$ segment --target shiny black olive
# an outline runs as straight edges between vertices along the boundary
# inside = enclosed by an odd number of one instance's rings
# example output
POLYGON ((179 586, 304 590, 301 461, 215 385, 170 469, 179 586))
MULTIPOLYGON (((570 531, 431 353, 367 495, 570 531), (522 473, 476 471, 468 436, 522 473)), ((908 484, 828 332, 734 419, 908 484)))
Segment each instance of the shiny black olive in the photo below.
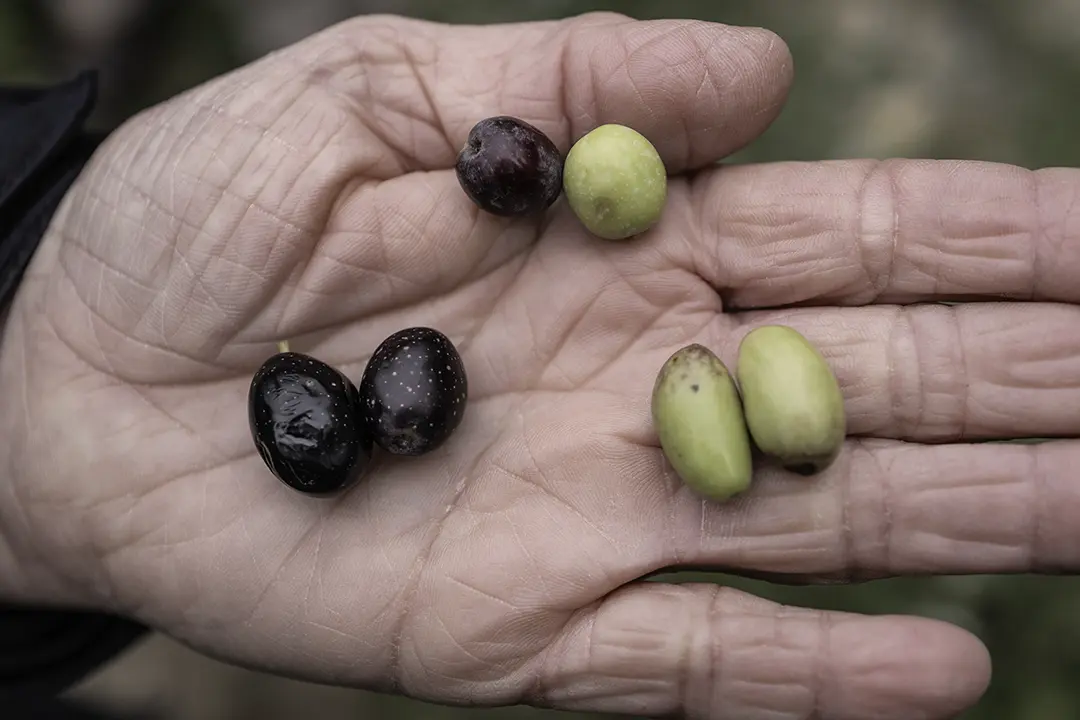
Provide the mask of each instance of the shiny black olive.
POLYGON ((508 116, 496 116, 481 120, 473 126, 457 158, 455 169, 459 183, 470 199, 485 212, 500 216, 521 216, 539 213, 553 204, 562 191, 564 158, 552 140, 536 127, 522 120, 508 116))
POLYGON ((361 416, 358 392, 354 384, 338 370, 315 358, 297 352, 281 352, 268 358, 255 374, 250 385, 248 400, 249 425, 255 445, 264 462, 276 477, 294 489, 308 494, 323 495, 343 490, 358 480, 370 460, 373 444, 361 416))
POLYGON ((396 455, 418 456, 432 451, 446 441, 462 420, 468 396, 468 386, 465 368, 457 349, 445 335, 433 328, 415 327, 398 331, 384 340, 377 348, 364 371, 359 387, 362 408, 374 442, 389 453, 396 455))

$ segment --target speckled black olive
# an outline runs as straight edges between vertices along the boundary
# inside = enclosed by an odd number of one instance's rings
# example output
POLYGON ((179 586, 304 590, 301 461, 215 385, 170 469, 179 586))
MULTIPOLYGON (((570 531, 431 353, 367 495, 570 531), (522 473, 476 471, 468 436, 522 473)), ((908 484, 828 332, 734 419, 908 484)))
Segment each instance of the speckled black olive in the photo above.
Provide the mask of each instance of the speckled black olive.
POLYGON ((391 454, 418 456, 436 449, 452 434, 462 420, 468 397, 467 377, 463 362, 455 346, 444 334, 432 328, 416 327, 396 332, 380 344, 369 361, 359 385, 361 404, 374 442, 391 454))
POLYGON ((471 130, 458 156, 455 169, 461 187, 476 205, 486 212, 500 216, 521 216, 539 213, 553 204, 561 192, 564 159, 554 142, 539 129, 524 121, 510 116, 496 116, 479 121, 471 130))
POLYGON ((361 475, 371 456, 373 444, 361 414, 358 391, 354 384, 338 370, 315 358, 296 352, 281 352, 269 358, 254 375, 249 389, 248 406, 250 430, 258 452, 270 470, 285 484, 304 493, 322 495, 337 492, 353 484, 361 475))

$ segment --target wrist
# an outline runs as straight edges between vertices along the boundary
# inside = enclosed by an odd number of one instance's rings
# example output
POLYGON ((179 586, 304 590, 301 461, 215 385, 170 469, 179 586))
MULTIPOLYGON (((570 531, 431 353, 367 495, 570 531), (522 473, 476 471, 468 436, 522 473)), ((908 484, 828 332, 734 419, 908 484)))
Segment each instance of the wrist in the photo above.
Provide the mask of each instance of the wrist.
POLYGON ((123 650, 146 631, 140 624, 99 612, 107 607, 109 594, 96 587, 102 575, 79 561, 89 550, 78 543, 78 529, 53 521, 52 498, 29 498, 38 487, 34 478, 48 477, 48 458, 36 457, 32 448, 46 448, 45 455, 53 455, 58 438, 36 436, 44 430, 35 424, 29 400, 36 393, 72 392, 71 387, 32 387, 35 362, 48 362, 53 354, 39 348, 40 323, 45 271, 24 276, 33 258, 41 268, 48 264, 49 253, 37 250, 64 197, 102 138, 85 134, 82 126, 97 97, 95 75, 86 73, 67 83, 45 89, 0 87, 0 231, 0 399, 0 514, 0 694, 59 693, 123 650), (73 558, 64 558, 67 548, 74 548, 73 558))
MULTIPOLYGON (((21 474, 16 466, 20 453, 17 446, 19 435, 7 420, 12 415, 4 412, 0 427, 0 492, 0 605, 29 605, 51 601, 47 598, 58 597, 47 590, 48 580, 44 565, 27 550, 33 548, 21 526, 26 526, 25 519, 19 508, 18 490, 21 474)), ((13 302, 6 302, 0 310, 0 387, 10 386, 4 381, 9 374, 6 358, 10 360, 12 341, 10 336, 13 302)))
POLYGON ((42 498, 35 498, 33 489, 45 468, 30 455, 28 437, 34 432, 33 413, 24 399, 39 390, 28 382, 26 370, 29 355, 26 335, 28 324, 24 306, 41 292, 44 283, 28 276, 16 298, 0 314, 0 397, 9 398, 0 409, 0 605, 53 606, 93 610, 100 602, 89 589, 88 577, 92 569, 80 562, 79 572, 73 573, 57 552, 57 538, 73 534, 74 528, 50 527, 49 519, 54 509, 48 507, 42 498))
POLYGON ((79 593, 72 582, 61 577, 45 543, 35 541, 42 524, 40 516, 31 520, 23 499, 32 484, 32 468, 26 468, 27 435, 35 431, 25 400, 35 390, 28 387, 29 339, 24 337, 26 328, 37 323, 24 322, 35 310, 34 297, 40 295, 37 273, 28 268, 45 253, 38 252, 54 216, 101 139, 87 134, 83 126, 96 101, 96 75, 84 72, 71 80, 48 87, 0 86, 0 298, 0 396, 5 398, 0 416, 0 603, 85 606, 88 593, 79 593))

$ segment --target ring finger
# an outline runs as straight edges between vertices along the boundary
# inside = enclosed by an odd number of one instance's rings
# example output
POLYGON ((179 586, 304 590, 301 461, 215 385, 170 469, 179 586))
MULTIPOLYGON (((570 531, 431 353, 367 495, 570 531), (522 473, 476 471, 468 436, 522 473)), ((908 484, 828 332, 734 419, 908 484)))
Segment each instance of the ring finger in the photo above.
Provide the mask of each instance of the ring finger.
POLYGON ((885 440, 852 440, 832 468, 810 480, 763 467, 749 492, 727 503, 705 503, 680 486, 675 492, 667 556, 672 566, 720 567, 735 571, 787 576, 791 580, 873 578, 926 574, 1075 572, 1080 566, 1080 546, 1074 520, 1080 510, 1080 497, 1070 465, 1080 456, 1080 444, 1073 440, 1054 443, 926 446, 885 440))
POLYGON ((720 315, 698 340, 710 347, 734 368, 739 341, 753 328, 765 324, 782 324, 796 329, 820 349, 835 372, 845 398, 849 434, 927 442, 1080 435, 1080 335, 1074 331, 1080 323, 1080 307, 1059 304, 979 303, 952 306, 936 304, 855 308, 799 308, 720 315))

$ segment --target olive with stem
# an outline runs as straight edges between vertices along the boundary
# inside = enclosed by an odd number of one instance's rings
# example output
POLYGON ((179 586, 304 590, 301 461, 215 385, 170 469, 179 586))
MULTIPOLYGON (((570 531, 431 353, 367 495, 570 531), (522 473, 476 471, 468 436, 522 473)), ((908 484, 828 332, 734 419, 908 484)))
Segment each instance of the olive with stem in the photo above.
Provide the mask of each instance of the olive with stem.
POLYGON ((256 448, 264 463, 277 478, 292 489, 311 495, 328 495, 341 492, 357 482, 370 462, 374 443, 362 417, 357 388, 343 373, 317 358, 291 350, 288 341, 278 341, 278 352, 267 359, 254 374, 248 392, 248 415, 251 434, 256 448))

